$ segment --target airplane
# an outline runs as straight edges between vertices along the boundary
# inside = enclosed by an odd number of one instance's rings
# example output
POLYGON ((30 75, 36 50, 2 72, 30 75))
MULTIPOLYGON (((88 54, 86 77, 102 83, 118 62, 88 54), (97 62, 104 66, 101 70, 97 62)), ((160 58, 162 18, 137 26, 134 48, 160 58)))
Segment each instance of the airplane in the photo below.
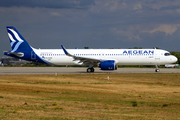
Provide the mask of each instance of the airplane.
POLYGON ((67 49, 62 45, 61 44, 62 49, 36 49, 29 45, 28 43, 16 29, 15 27, 11 26, 6 26, 12 50, 8 51, 4 51, 4 55, 35 62, 43 63, 53 65, 79 65, 88 66, 87 70, 88 74, 90 72, 94 72, 94 67, 98 66, 102 70, 117 70, 119 64, 120 65, 155 65, 155 72, 159 72, 158 66, 173 63, 177 61, 176 57, 172 55, 168 51, 160 49, 67 49))

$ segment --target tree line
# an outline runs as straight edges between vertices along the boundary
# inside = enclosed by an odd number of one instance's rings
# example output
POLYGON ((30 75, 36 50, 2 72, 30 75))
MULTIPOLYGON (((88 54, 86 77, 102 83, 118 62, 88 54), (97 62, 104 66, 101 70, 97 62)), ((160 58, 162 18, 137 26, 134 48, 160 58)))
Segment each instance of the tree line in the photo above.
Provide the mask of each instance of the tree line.
POLYGON ((169 53, 171 53, 171 54, 177 57, 178 61, 175 63, 180 64, 180 52, 174 51, 173 51, 169 53))

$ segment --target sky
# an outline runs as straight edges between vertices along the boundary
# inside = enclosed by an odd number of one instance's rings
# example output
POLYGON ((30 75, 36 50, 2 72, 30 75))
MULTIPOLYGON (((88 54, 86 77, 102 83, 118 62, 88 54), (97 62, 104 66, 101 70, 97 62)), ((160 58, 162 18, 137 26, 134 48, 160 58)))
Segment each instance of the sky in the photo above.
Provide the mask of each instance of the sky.
POLYGON ((7 33, 6 26, 14 26, 32 47, 44 49, 61 49, 61 45, 63 45, 68 49, 72 49, 76 48, 83 49, 85 46, 93 49, 118 48, 124 49, 137 47, 148 48, 156 47, 170 51, 180 51, 180 0, 42 0, 44 1, 36 0, 0 0, 0 56, 3 56, 3 51, 7 51, 11 50, 9 39, 7 33))

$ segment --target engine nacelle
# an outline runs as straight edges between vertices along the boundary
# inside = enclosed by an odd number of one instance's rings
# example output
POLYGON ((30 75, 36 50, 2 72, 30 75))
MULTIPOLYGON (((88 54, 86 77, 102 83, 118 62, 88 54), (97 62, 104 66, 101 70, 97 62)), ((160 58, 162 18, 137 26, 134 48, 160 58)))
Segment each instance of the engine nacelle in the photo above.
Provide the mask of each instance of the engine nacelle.
POLYGON ((98 66, 102 69, 100 70, 117 70, 117 66, 115 65, 115 61, 113 60, 107 60, 105 61, 100 61, 100 65, 98 66))

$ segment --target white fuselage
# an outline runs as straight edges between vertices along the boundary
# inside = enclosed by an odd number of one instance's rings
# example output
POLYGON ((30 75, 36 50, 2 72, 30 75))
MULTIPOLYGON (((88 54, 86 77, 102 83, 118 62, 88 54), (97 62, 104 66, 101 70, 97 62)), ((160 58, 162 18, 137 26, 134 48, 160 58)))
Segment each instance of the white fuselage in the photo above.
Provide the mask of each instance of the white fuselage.
MULTIPOLYGON (((103 60, 115 60, 116 65, 163 65, 173 63, 177 61, 177 58, 169 53, 169 52, 164 50, 158 49, 67 49, 70 54, 81 57, 98 59, 103 60)), ((46 61, 47 61, 52 64, 57 65, 73 65, 78 64, 80 65, 79 61, 74 61, 73 57, 67 56, 66 55, 62 49, 33 49, 36 54, 41 58, 46 61)))
POLYGON ((53 65, 81 65, 88 66, 87 72, 94 72, 94 66, 98 66, 103 70, 115 70, 117 69, 117 65, 156 65, 156 70, 154 71, 159 72, 158 65, 172 64, 171 63, 177 62, 177 58, 169 53, 168 51, 157 49, 66 49, 62 44, 61 47, 63 49, 36 49, 30 46, 24 38, 20 34, 16 29, 15 27, 11 26, 7 26, 7 30, 12 50, 10 51, 5 51, 4 54, 5 55, 22 59, 30 61, 48 64, 53 65))

